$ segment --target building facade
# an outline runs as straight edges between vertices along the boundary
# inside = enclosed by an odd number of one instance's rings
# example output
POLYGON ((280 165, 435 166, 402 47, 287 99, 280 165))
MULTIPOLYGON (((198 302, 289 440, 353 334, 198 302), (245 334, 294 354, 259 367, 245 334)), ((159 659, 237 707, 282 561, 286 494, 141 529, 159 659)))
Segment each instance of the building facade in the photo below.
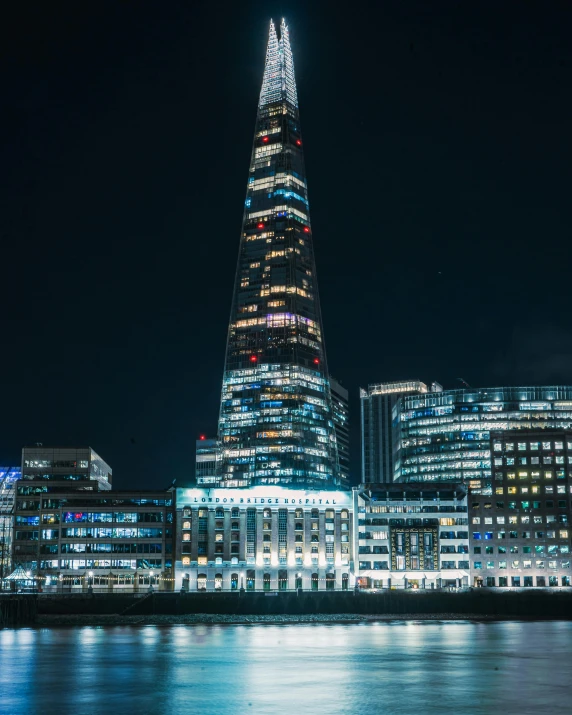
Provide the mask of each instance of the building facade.
POLYGON ((425 394, 430 389, 423 382, 415 380, 397 382, 381 383, 368 386, 367 390, 360 389, 361 443, 361 483, 374 484, 378 483, 389 484, 394 481, 394 464, 397 445, 397 423, 399 419, 399 411, 395 417, 395 425, 393 413, 395 405, 404 394, 425 394))
POLYGON ((36 481, 49 484, 52 489, 59 487, 76 488, 84 490, 100 489, 102 490, 111 489, 112 481, 112 469, 91 447, 45 447, 41 445, 23 447, 22 453, 22 463, 21 467, 22 479, 36 481))
POLYGON ((0 588, 4 578, 9 575, 12 569, 12 544, 14 517, 15 497, 16 491, 15 487, 17 480, 21 478, 21 471, 20 467, 0 467, 0 588))
MULTIPOLYGON (((518 430, 529 431, 546 429, 563 430, 572 428, 572 386, 527 386, 472 389, 415 391, 397 396, 392 408, 391 436, 384 437, 386 446, 393 441, 393 481, 431 482, 440 481, 467 482, 474 479, 492 479, 490 433, 494 431, 518 430)), ((362 434, 364 477, 380 475, 391 464, 386 456, 388 447, 378 446, 368 447, 372 434, 376 435, 378 428, 375 419, 388 426, 387 410, 380 416, 362 414, 362 434), (377 472, 375 464, 381 460, 385 463, 377 472)), ((362 396, 362 410, 367 410, 368 398, 362 396)))
POLYGON ((469 493, 470 519, 471 583, 475 586, 513 588, 569 587, 571 578, 570 559, 571 548, 570 527, 572 488, 572 431, 554 431, 547 429, 541 431, 525 430, 497 431, 491 433, 491 441, 493 480, 471 480, 469 493))
POLYGON ((173 590, 174 517, 174 494, 170 491, 145 492, 96 490, 77 490, 29 491, 42 486, 22 479, 17 485, 17 506, 14 529, 14 563, 20 565, 31 574, 39 589, 46 591, 81 591, 89 588, 111 590, 132 590, 152 586, 160 590, 173 590))
POLYGON ((342 489, 351 489, 350 470, 350 443, 349 420, 349 395, 348 390, 341 385, 337 380, 330 376, 330 381, 334 423, 338 453, 338 461, 340 485, 342 489))
POLYGON ((271 486, 246 489, 177 489, 177 531, 176 588, 190 591, 235 590, 242 587, 248 591, 343 589, 351 587, 352 499, 350 491, 303 491, 271 486))
POLYGON ((195 481, 198 486, 202 486, 209 487, 217 485, 220 477, 220 447, 217 439, 212 439, 201 437, 196 443, 195 481))
POLYGON ((421 485, 395 484, 391 485, 367 485, 353 490, 354 546, 354 570, 356 582, 360 589, 407 588, 427 589, 449 587, 468 587, 470 572, 468 539, 467 492, 463 485, 445 484, 421 485))
POLYGON ((329 489, 339 485, 337 448, 316 275, 302 139, 292 53, 286 24, 283 20, 278 30, 271 22, 262 87, 259 100, 228 335, 219 420, 219 439, 221 446, 220 486, 244 487, 262 484, 286 485, 291 487, 329 489))

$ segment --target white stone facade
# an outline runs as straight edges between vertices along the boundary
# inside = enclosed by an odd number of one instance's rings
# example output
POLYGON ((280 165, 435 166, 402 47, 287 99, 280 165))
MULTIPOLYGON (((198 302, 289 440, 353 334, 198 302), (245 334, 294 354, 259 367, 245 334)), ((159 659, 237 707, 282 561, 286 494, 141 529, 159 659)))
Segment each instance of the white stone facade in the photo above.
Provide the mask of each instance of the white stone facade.
POLYGON ((246 489, 177 489, 177 516, 175 588, 193 591, 235 590, 242 588, 248 591, 304 590, 319 590, 352 588, 352 496, 350 491, 308 491, 269 486, 260 486, 246 489))

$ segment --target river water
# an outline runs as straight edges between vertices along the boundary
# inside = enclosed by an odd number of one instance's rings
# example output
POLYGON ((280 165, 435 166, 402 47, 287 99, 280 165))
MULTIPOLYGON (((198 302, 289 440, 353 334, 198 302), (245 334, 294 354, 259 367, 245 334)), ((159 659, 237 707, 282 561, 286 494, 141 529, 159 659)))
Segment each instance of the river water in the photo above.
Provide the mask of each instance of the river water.
POLYGON ((358 714, 499 713, 503 715, 530 713, 572 713, 572 622, 398 622, 387 623, 337 624, 144 626, 57 628, 0 630, 0 711, 1 715, 40 714, 76 715, 169 714, 225 715, 229 713, 358 714))

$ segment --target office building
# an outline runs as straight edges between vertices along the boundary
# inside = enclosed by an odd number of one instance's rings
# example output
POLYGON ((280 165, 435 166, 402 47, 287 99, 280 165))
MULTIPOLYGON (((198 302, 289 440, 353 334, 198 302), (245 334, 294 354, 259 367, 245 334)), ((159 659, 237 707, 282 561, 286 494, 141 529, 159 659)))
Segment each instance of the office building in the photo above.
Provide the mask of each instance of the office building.
POLYGON ((39 482, 52 490, 61 487, 70 489, 93 490, 102 490, 111 489, 112 479, 112 471, 108 464, 90 447, 76 447, 66 448, 38 445, 24 447, 22 451, 22 464, 21 471, 23 480, 39 482))
POLYGON ((469 561, 467 503, 467 491, 463 485, 436 483, 431 485, 419 484, 367 485, 353 489, 354 576, 359 589, 408 588, 428 589, 450 587, 458 588, 469 586, 469 561))
POLYGON ((301 589, 309 590, 346 589, 351 587, 351 491, 306 491, 269 485, 242 489, 177 489, 177 535, 176 588, 190 591, 233 590, 239 589, 269 591, 301 589))
POLYGON ((378 483, 389 484, 394 481, 394 461, 397 448, 397 423, 399 419, 399 411, 393 417, 393 411, 401 396, 408 394, 423 394, 428 392, 429 388, 423 382, 416 380, 374 384, 368 386, 367 390, 360 389, 361 417, 361 483, 374 484, 378 483))
POLYGON ((14 565, 27 564, 29 569, 37 568, 44 549, 40 519, 43 497, 75 491, 85 493, 111 490, 112 471, 108 464, 90 447, 69 448, 49 447, 37 445, 22 448, 21 479, 15 483, 14 527, 13 532, 12 555, 14 565))
POLYGON ((383 383, 361 391, 362 459, 362 480, 374 483, 395 481, 429 482, 440 481, 467 482, 474 479, 491 480, 491 456, 489 440, 491 431, 508 430, 572 429, 572 386, 473 388, 444 390, 435 382, 428 388, 423 383, 412 381, 407 383, 383 383))
MULTIPOLYGON (((173 590, 173 576, 174 496, 172 491, 152 491, 58 490, 51 492, 34 494, 34 499, 26 502, 26 509, 17 509, 14 536, 14 563, 30 573, 39 589, 45 591, 81 592, 89 589, 130 591, 152 587, 161 590, 173 590)), ((22 480, 18 486, 27 486, 22 480)))
POLYGON ((339 484, 337 448, 316 275, 301 129, 292 53, 286 24, 283 20, 278 29, 271 23, 251 158, 228 335, 219 420, 219 439, 221 446, 220 485, 228 487, 245 487, 257 485, 286 485, 296 488, 332 489, 339 484))
POLYGON ((572 429, 572 386, 530 387, 469 388, 401 397, 394 411, 399 413, 396 428, 397 449, 394 472, 394 477, 407 481, 465 481, 480 479, 491 480, 491 456, 489 440, 491 431, 521 430, 526 431, 572 429))
POLYGON ((220 456, 220 447, 217 439, 206 438, 202 436, 196 442, 195 481, 198 486, 216 486, 219 480, 220 456))
POLYGON ((14 516, 15 498, 16 491, 15 486, 17 480, 21 478, 21 471, 20 467, 0 467, 0 588, 3 579, 10 574, 12 567, 12 562, 11 557, 14 516))
POLYGON ((493 481, 472 479, 469 494, 471 581, 474 586, 509 588, 554 588, 569 587, 571 578, 570 559, 571 548, 570 529, 572 480, 570 473, 572 462, 572 430, 515 430, 491 432, 493 481))
POLYGON ((348 490, 351 486, 350 475, 350 444, 349 421, 349 399, 348 390, 343 387, 337 380, 330 376, 330 382, 333 412, 333 416, 338 452, 338 462, 340 482, 340 487, 348 490))

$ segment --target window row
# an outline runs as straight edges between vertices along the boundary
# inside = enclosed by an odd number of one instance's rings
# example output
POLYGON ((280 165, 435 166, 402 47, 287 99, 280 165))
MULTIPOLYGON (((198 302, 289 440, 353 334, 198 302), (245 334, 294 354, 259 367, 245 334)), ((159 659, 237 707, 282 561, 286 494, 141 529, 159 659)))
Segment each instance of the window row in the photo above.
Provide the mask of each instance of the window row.
MULTIPOLYGON (((538 556, 545 556, 547 552, 549 555, 566 554, 570 553, 570 548, 569 544, 553 545, 538 544, 533 547, 528 546, 511 545, 508 549, 508 553, 515 554, 519 553, 519 549, 524 554, 530 554, 534 553, 538 556)), ((485 554, 495 554, 495 546, 487 546, 483 548, 485 554)), ((498 546, 497 549, 498 554, 507 554, 507 546, 498 546)), ((483 554, 482 546, 476 546, 472 549, 474 554, 483 554)))
MULTIPOLYGON (((536 576, 536 587, 544 588, 547 587, 559 587, 559 582, 558 576, 550 576, 547 578, 543 576, 536 576)), ((518 576, 512 576, 510 580, 511 587, 519 588, 522 587, 533 587, 533 576, 527 576, 522 577, 518 576)), ((496 577, 486 577, 484 585, 487 587, 496 587, 496 577)), ((508 577, 498 577, 498 586, 505 589, 509 584, 508 577)), ((563 587, 569 587, 571 583, 569 576, 560 576, 560 585, 563 587)))
MULTIPOLYGON (((510 567, 514 569, 530 569, 534 568, 539 569, 544 569, 547 561, 541 560, 512 560, 510 563, 510 567)), ((488 569, 508 569, 507 565, 509 562, 505 560, 500 560, 497 562, 491 560, 486 562, 478 561, 473 561, 473 568, 477 570, 485 568, 488 569)), ((559 566, 558 561, 548 561, 548 569, 556 569, 560 568, 565 569, 570 569, 570 561, 562 561, 559 566)))
MULTIPOLYGON (((539 539, 557 539, 557 532, 553 530, 548 530, 546 531, 534 531, 534 538, 539 539)), ((493 540, 495 537, 495 533, 496 532, 483 532, 483 540, 493 540)), ((506 531, 498 531, 496 534, 497 539, 506 539, 506 531)), ((521 532, 521 538, 526 539, 532 538, 531 536, 532 532, 526 531, 521 532)), ((519 532, 515 530, 513 531, 509 531, 509 538, 519 538, 519 532)), ((473 532, 472 536, 473 540, 481 540, 481 532, 473 532)))

